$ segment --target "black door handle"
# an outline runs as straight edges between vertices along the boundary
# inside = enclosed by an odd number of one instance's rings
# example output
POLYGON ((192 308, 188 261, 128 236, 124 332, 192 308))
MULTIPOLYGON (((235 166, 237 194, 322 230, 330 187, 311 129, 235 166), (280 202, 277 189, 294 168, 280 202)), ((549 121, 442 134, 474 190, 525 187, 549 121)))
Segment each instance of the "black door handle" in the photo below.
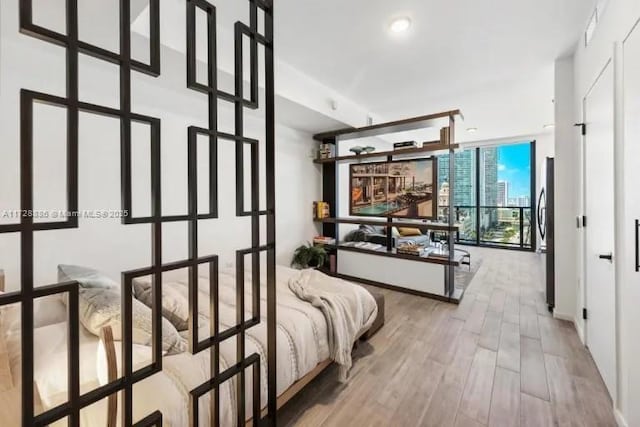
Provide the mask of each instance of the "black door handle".
POLYGON ((608 260, 611 262, 612 262, 613 256, 613 254, 611 253, 607 254, 601 254, 599 255, 599 259, 603 259, 608 260))
POLYGON ((639 222, 636 218, 636 272, 640 272, 640 221, 639 222))

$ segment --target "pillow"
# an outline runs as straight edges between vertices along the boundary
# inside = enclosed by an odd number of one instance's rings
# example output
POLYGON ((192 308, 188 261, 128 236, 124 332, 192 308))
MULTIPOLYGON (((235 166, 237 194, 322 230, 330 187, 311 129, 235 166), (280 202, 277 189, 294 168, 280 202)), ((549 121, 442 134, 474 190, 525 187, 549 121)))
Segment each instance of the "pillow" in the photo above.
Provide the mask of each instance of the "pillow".
MULTIPOLYGON (((56 324, 34 329, 34 381, 37 386, 39 395, 46 409, 51 408, 66 402, 68 398, 68 325, 65 321, 56 324)), ((101 375, 106 369, 104 350, 99 339, 88 332, 85 328, 81 327, 79 337, 80 365, 79 363, 81 393, 86 393, 103 384, 101 375)), ((20 374, 22 360, 21 353, 21 337, 19 331, 9 335, 7 339, 7 345, 9 352, 9 358, 16 386, 20 384, 21 379, 20 374)), ((134 369, 138 369, 150 363, 151 357, 151 351, 146 347, 134 345, 132 355, 134 369)), ((120 348, 116 342, 116 353, 119 365, 121 354, 120 348)), ((118 372, 122 371, 120 364, 118 372)))
MULTIPOLYGON (((56 294, 38 298, 33 300, 34 322, 34 328, 37 328, 65 321, 67 320, 67 312, 66 307, 62 300, 61 294, 56 294)), ((3 326, 5 332, 19 330, 21 322, 20 304, 13 304, 0 307, 0 312, 4 312, 3 326)), ((3 273, 0 269, 0 283, 3 279, 3 273)), ((0 296, 3 291, 0 288, 0 296)))
MULTIPOLYGON (((162 287, 162 313, 163 317, 173 324, 177 331, 183 331, 188 329, 189 311, 188 291, 185 293, 181 284, 179 289, 173 281, 172 283, 164 283, 162 287)), ((134 279, 133 284, 133 291, 135 298, 150 308, 153 306, 153 288, 151 280, 140 280, 134 279)))
POLYGON ((360 225, 359 229, 363 231, 368 234, 384 234, 386 229, 387 228, 383 226, 365 225, 360 225))
MULTIPOLYGON (((115 340, 121 341, 121 295, 119 290, 95 288, 80 289, 79 300, 80 320, 84 327, 94 335, 99 336, 100 330, 107 325, 111 326, 115 340)), ((152 310, 136 299, 132 299, 132 306, 133 326, 132 337, 133 343, 151 346, 152 342, 152 310)), ((166 319, 162 317, 162 342, 163 350, 170 354, 174 354, 186 351, 187 343, 178 333, 175 327, 166 319)))
POLYGON ((345 236, 344 241, 349 242, 354 242, 365 241, 366 239, 366 232, 361 229, 357 229, 359 230, 353 230, 351 231, 345 236))
POLYGON ((399 237, 401 234, 396 226, 392 227, 392 237, 399 237))
POLYGON ((68 317, 66 306, 58 295, 50 295, 50 296, 39 298, 34 301, 34 328, 37 328, 62 322, 66 321, 68 317))
POLYGON ((421 233, 420 229, 416 228, 404 227, 400 227, 399 230, 400 235, 405 236, 419 236, 422 234, 421 233))
MULTIPOLYGON (((188 279, 181 277, 179 273, 173 277, 169 276, 164 278, 172 281, 163 282, 162 288, 163 296, 162 300, 163 310, 163 314, 180 332, 188 330, 189 312, 188 289, 188 279), (171 316, 166 316, 164 312, 171 312, 171 316)), ((200 323, 205 322, 209 319, 210 314, 209 309, 209 279, 199 275, 198 282, 198 314, 200 323)), ((149 307, 152 307, 151 294, 152 283, 150 278, 138 278, 133 280, 135 297, 149 307), (149 295, 148 299, 142 295, 149 295), (140 299, 137 295, 141 295, 140 299)))
MULTIPOLYGON (((9 390, 13 387, 13 380, 9 360, 10 362, 9 353, 5 339, 4 318, 3 320, 4 309, 0 306, 0 393, 9 390)), ((0 291, 0 296, 4 293, 0 291)))
POLYGON ((61 282, 77 281, 81 288, 98 288, 107 289, 120 288, 120 284, 114 281, 99 271, 89 268, 71 265, 58 265, 58 281, 61 282))
POLYGON ((361 230, 366 233, 376 233, 375 227, 370 225, 360 225, 359 228, 359 230, 361 230))

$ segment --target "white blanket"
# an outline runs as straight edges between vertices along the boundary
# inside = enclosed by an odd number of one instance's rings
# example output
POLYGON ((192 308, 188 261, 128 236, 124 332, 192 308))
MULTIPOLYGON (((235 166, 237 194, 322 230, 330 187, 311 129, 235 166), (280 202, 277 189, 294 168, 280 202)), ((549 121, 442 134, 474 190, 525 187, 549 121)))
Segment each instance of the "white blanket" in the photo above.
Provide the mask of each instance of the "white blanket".
POLYGON ((352 364, 351 354, 354 343, 373 323, 377 315, 377 305, 375 300, 366 290, 342 280, 330 277, 316 270, 311 269, 302 271, 289 279, 289 289, 301 299, 310 303, 315 307, 321 310, 327 322, 330 353, 332 358, 340 367, 340 381, 345 382, 352 364))
MULTIPOLYGON (((291 279, 300 275, 300 271, 278 266, 276 274, 277 280, 277 395, 281 394, 294 383, 314 369, 320 363, 332 357, 329 342, 338 329, 334 319, 330 328, 322 312, 294 294, 288 284, 291 279)), ((138 420, 158 409, 163 412, 163 426, 181 427, 189 424, 189 391, 210 378, 208 349, 195 355, 185 353, 163 357, 163 371, 150 377, 134 386, 134 419, 138 420)), ((361 287, 337 280, 335 290, 343 301, 344 311, 351 312, 348 329, 339 333, 348 337, 353 334, 352 330, 367 328, 369 318, 374 319, 376 308, 374 299, 361 287)), ((82 333, 81 362, 88 367, 82 371, 82 389, 83 394, 106 382, 104 357, 97 337, 82 333)), ((261 408, 267 403, 266 362, 266 280, 261 276, 260 294, 262 323, 246 330, 246 356, 255 353, 260 354, 261 394, 261 408)), ((221 269, 219 277, 219 307, 220 329, 224 330, 234 325, 236 318, 236 285, 235 271, 221 269)), ((36 372, 36 382, 44 396, 45 410, 63 402, 66 397, 66 375, 52 377, 36 372)), ((236 386, 237 376, 220 386, 220 425, 235 426, 237 405, 236 386)), ((202 276, 199 280, 200 323, 199 340, 208 337, 208 278, 202 276)), ((52 373, 66 367, 66 341, 62 340, 60 357, 52 358, 50 346, 37 337, 36 347, 42 350, 44 345, 50 353, 42 352, 47 372, 52 373)), ((81 411, 81 425, 94 426, 104 425, 107 402, 103 400, 81 411)), ((221 371, 236 363, 235 338, 221 343, 220 367, 221 371)), ((134 345, 134 371, 150 363, 150 347, 134 345)), ((210 425, 208 394, 199 399, 200 426, 210 425)), ((252 399, 252 369, 246 370, 246 418, 251 417, 252 399)), ((245 319, 251 318, 251 274, 247 271, 244 282, 246 307, 245 319)), ((163 280, 186 285, 186 279, 183 275, 172 277, 168 273, 163 280)), ((309 283, 323 282, 317 285, 327 293, 330 285, 319 278, 309 283)), ((19 333, 15 337, 16 363, 19 359, 19 333)), ((120 358, 120 343, 116 343, 116 357, 120 358)), ((11 370, 19 372, 17 364, 11 370)), ((59 325, 64 330, 65 322, 59 325)))

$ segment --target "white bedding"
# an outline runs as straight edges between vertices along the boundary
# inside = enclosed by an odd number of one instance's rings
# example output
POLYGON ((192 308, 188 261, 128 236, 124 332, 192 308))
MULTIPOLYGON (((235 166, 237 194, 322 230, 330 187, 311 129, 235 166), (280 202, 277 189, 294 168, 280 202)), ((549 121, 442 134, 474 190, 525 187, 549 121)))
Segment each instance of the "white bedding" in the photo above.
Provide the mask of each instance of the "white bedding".
MULTIPOLYGON (((295 296, 289 288, 288 283, 299 271, 277 266, 277 281, 278 322, 277 333, 277 390, 278 396, 322 362, 330 357, 327 323, 321 311, 295 296)), ((163 357, 163 371, 134 386, 134 420, 138 420, 158 409, 163 413, 165 426, 185 426, 189 424, 188 413, 189 391, 210 378, 209 365, 209 350, 196 354, 185 353, 163 357)), ((82 388, 82 393, 106 382, 106 365, 97 337, 82 333, 81 338, 83 357, 82 379, 85 384, 82 388), (95 370, 91 366, 91 359, 95 360, 95 370)), ((220 311, 220 331, 235 325, 235 310, 236 294, 235 271, 221 269, 219 277, 220 311)), ((261 408, 267 403, 266 325, 264 321, 246 331, 246 355, 257 353, 261 358, 261 408)), ((220 387, 220 421, 222 426, 236 426, 235 378, 220 387)), ((63 381, 66 389, 66 368, 53 379, 44 373, 36 374, 40 393, 52 395, 42 397, 47 408, 59 403, 60 393, 52 393, 57 386, 52 383, 63 381)), ((200 317, 199 340, 208 337, 208 298, 209 280, 203 276, 199 282, 200 317)), ((102 401, 82 411, 81 425, 93 426, 104 425, 106 410, 106 402, 102 401)), ((231 338, 221 344, 220 372, 236 363, 236 338, 231 338)), ((343 282, 344 286, 355 287, 355 294, 367 302, 363 322, 374 314, 375 302, 368 292, 359 286, 343 282)), ((134 370, 150 362, 150 347, 134 345, 134 370)), ((251 275, 248 271, 245 275, 245 318, 249 319, 251 315, 251 275)), ((251 417, 252 399, 252 381, 251 368, 246 373, 246 418, 251 417)), ((200 425, 209 425, 209 398, 207 394, 200 399, 200 425)), ((261 281, 261 312, 264 320, 266 313, 266 291, 264 276, 261 281)), ((171 280, 186 285, 186 272, 184 277, 165 277, 165 282, 171 280)), ((66 357, 57 357, 55 365, 61 364, 66 366, 66 357)), ((116 353, 120 358, 120 346, 117 342, 116 353)), ((57 343, 56 348, 64 347, 66 353, 66 347, 57 343)), ((54 367, 49 363, 49 370, 54 367)))

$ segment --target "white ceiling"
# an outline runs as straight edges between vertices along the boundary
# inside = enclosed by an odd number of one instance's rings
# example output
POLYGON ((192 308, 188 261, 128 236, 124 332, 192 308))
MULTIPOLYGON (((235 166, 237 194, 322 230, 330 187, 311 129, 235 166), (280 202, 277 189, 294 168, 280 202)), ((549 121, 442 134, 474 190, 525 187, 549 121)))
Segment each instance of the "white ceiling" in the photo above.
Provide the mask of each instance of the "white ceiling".
POLYGON ((430 112, 434 109, 461 108, 467 117, 466 126, 480 128, 474 137, 483 139, 541 131, 543 125, 553 121, 553 61, 575 47, 596 0, 406 0, 398 1, 376 0, 325 0, 321 1, 276 0, 276 47, 279 58, 387 119, 393 119, 430 112), (409 16, 412 20, 411 31, 401 36, 391 35, 388 30, 389 21, 395 16, 409 16), (514 109, 521 111, 520 117, 514 117, 514 109))
MULTIPOLYGON (((556 58, 570 52, 582 33, 596 0, 294 0, 274 0, 276 11, 275 33, 277 58, 359 104, 375 116, 390 120, 456 108, 463 110, 466 120, 459 128, 458 139, 464 141, 540 133, 544 124, 553 123, 553 63, 556 58), (401 36, 389 34, 388 28, 391 18, 408 15, 412 20, 411 31, 401 36), (463 131, 468 127, 477 127, 479 131, 471 135, 463 131)), ((231 31, 233 21, 248 19, 248 0, 210 0, 218 8, 219 66, 232 64, 233 46, 231 31)), ((184 50, 184 0, 164 0, 162 4, 162 44, 177 50, 184 50)), ((91 26, 86 26, 86 36, 96 33, 102 22, 113 31, 117 26, 117 13, 106 13, 102 0, 83 0, 82 4, 91 26)), ((57 8, 52 5, 62 1, 37 0, 44 21, 52 18, 43 12, 57 8)), ((305 128, 313 127, 323 131, 328 122, 320 116, 317 127, 312 125, 312 117, 305 111, 305 128)), ((147 1, 134 0, 133 19, 147 1)), ((117 43, 117 33, 109 38, 117 43)))
POLYGON ((379 113, 396 114, 403 110, 419 111, 422 99, 456 95, 506 81, 511 81, 545 67, 575 44, 595 4, 595 0, 409 0, 397 1, 375 0, 326 0, 320 1, 276 0, 277 14, 276 37, 278 55, 287 62, 326 84, 337 89, 379 113), (388 25, 393 16, 410 16, 413 23, 409 33, 401 36, 388 34, 388 25))

